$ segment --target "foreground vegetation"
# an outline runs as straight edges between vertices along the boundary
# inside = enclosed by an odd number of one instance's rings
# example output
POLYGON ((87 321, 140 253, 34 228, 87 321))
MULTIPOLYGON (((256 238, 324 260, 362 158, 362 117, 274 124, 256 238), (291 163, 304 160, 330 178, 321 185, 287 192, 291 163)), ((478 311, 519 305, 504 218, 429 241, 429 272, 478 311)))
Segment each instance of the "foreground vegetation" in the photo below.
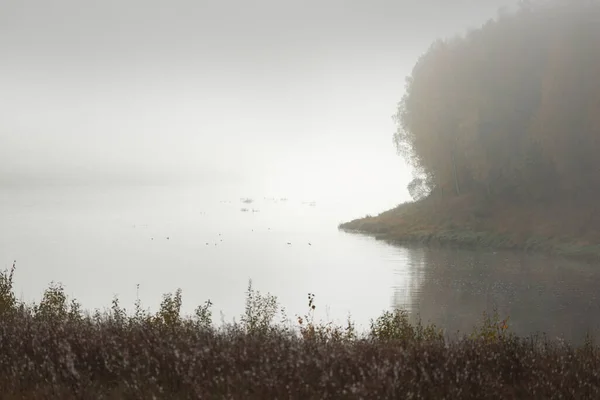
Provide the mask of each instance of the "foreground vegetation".
POLYGON ((39 304, 27 305, 16 301, 12 288, 13 270, 0 274, 0 389, 4 399, 94 398, 185 399, 191 398, 240 399, 291 398, 297 399, 448 398, 506 399, 511 398, 596 398, 600 393, 600 349, 590 342, 579 348, 535 338, 518 338, 508 332, 507 321, 485 317, 482 324, 469 335, 450 341, 434 325, 410 324, 407 312, 386 312, 372 322, 369 332, 357 333, 350 321, 346 327, 314 323, 314 295, 309 294, 307 315, 296 318, 295 327, 286 322, 274 323, 279 311, 276 297, 255 291, 249 284, 245 311, 239 322, 215 328, 212 323, 210 301, 197 308, 194 316, 182 317, 179 313, 182 302, 181 291, 165 295, 156 314, 143 311, 138 300, 132 314, 127 314, 116 298, 108 311, 83 314, 76 300, 68 301, 61 286, 53 284, 45 292, 39 304))
POLYGON ((404 205, 379 216, 342 225, 343 229, 357 229, 383 235, 392 240, 435 241, 467 245, 478 244, 546 250, 555 253, 600 259, 600 206, 597 189, 600 182, 600 82, 597 78, 600 70, 600 0, 544 0, 521 2, 517 10, 499 13, 498 17, 463 35, 436 41, 417 62, 406 82, 406 90, 395 115, 397 126, 394 138, 397 149, 413 168, 414 176, 407 189, 418 204, 404 205))

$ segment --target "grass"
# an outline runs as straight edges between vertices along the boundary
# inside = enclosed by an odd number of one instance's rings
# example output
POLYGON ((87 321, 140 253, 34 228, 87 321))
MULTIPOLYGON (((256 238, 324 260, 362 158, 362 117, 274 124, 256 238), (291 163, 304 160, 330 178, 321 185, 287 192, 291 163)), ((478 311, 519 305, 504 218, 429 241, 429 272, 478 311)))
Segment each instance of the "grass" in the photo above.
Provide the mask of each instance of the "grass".
POLYGON ((600 208, 596 202, 583 203, 556 199, 551 203, 539 204, 518 203, 509 199, 499 199, 491 200, 471 195, 442 200, 432 197, 415 202, 406 203, 375 216, 368 216, 341 224, 338 227, 344 231, 370 234, 380 239, 395 243, 413 243, 449 245, 461 247, 479 247, 533 251, 590 261, 600 261, 600 208))
POLYGON ((0 275, 0 387, 3 399, 196 399, 268 399, 275 398, 306 399, 458 398, 489 399, 531 398, 596 398, 600 391, 600 349, 590 341, 578 348, 537 338, 519 338, 510 333, 507 321, 487 314, 471 334, 450 341, 436 326, 411 323, 408 313, 401 310, 387 311, 372 321, 368 332, 357 332, 350 320, 345 327, 315 322, 315 295, 309 294, 306 314, 295 318, 295 324, 290 323, 274 296, 256 291, 249 282, 244 313, 239 322, 214 327, 210 300, 198 307, 193 316, 181 317, 182 291, 165 295, 157 313, 144 312, 138 300, 132 313, 126 313, 116 297, 107 312, 84 313, 77 302, 67 298, 61 285, 52 284, 45 292, 40 303, 27 305, 16 300, 12 288, 14 267, 0 275))

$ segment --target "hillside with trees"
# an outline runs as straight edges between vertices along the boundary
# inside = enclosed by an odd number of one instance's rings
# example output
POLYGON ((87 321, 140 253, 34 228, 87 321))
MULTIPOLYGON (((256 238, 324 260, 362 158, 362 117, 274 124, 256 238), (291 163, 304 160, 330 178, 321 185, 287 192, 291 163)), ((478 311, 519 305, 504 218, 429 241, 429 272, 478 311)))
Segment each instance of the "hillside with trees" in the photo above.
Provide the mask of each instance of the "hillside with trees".
MULTIPOLYGON (((597 194, 600 183, 600 2, 595 0, 553 0, 521 3, 516 11, 503 13, 464 35, 436 41, 418 60, 406 82, 406 90, 394 117, 397 124, 394 141, 398 151, 413 167, 414 177, 407 189, 416 202, 402 205, 377 217, 358 220, 342 225, 343 229, 358 229, 384 235, 391 239, 430 238, 469 233, 466 242, 488 244, 500 240, 508 247, 544 247, 555 249, 578 242, 577 252, 600 252, 589 247, 599 243, 600 209, 597 194)), ((459 242, 463 239, 456 237, 450 241, 459 242)))

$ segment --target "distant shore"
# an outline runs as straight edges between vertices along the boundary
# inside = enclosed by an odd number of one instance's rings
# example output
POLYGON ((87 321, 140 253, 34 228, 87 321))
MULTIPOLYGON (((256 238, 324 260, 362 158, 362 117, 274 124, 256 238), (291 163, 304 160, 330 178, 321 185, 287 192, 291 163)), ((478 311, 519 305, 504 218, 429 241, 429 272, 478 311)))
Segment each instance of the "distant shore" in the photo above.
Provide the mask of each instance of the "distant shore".
POLYGON ((590 262, 600 262, 600 235, 592 225, 594 212, 592 208, 580 204, 567 206, 563 203, 536 205, 513 204, 499 200, 491 202, 472 196, 463 196, 445 200, 435 199, 431 197, 415 202, 404 203, 392 209, 375 216, 366 216, 339 225, 340 230, 371 235, 377 239, 399 244, 407 244, 411 243, 444 245, 465 248, 488 248, 538 252, 590 262))

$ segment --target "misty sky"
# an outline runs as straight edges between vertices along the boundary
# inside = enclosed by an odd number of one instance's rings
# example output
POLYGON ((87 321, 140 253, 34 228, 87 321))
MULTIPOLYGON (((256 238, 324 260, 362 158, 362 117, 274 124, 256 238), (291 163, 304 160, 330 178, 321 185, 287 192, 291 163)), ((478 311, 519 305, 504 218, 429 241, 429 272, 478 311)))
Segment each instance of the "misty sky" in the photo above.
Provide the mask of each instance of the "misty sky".
POLYGON ((336 0, 269 1, 133 0, 0 0, 0 109, 0 182, 39 182, 54 179, 86 181, 187 179, 202 184, 209 182, 254 185, 267 191, 303 190, 322 191, 337 187, 344 193, 369 190, 403 195, 410 175, 392 145, 394 126, 391 116, 403 93, 404 81, 418 57, 434 39, 476 27, 495 14, 500 6, 513 3, 507 0, 438 1, 336 0))

